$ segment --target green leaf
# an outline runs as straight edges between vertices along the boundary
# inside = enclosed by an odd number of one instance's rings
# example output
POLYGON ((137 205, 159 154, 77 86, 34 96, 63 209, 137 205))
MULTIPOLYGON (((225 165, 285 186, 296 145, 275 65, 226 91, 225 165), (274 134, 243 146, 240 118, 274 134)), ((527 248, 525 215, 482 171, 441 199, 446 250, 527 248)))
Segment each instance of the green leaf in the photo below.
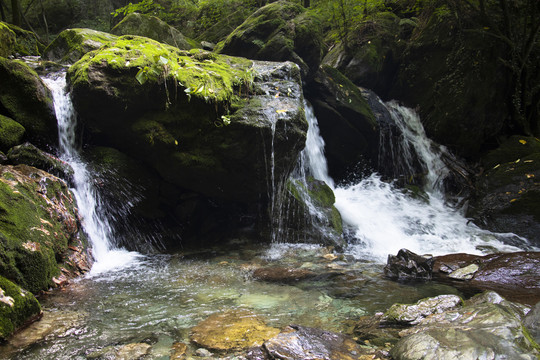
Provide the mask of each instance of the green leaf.
POLYGON ((141 68, 136 75, 136 78, 138 82, 142 85, 148 80, 148 76, 145 70, 147 68, 141 68))
POLYGON ((168 59, 162 56, 159 56, 159 63, 163 64, 161 65, 166 65, 169 61, 168 59))

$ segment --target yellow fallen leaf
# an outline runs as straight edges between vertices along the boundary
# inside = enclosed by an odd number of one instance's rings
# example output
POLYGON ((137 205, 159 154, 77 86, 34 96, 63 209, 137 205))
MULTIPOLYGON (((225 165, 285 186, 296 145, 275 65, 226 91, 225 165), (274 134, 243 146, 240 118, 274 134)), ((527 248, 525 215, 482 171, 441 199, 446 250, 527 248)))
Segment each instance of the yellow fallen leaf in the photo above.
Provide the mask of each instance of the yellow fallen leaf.
POLYGON ((511 199, 510 201, 511 203, 517 201, 517 199, 513 198, 515 199, 511 199))
POLYGON ((517 163, 521 162, 520 161, 520 159, 518 159, 514 162, 517 163))
POLYGON ((280 92, 277 92, 275 96, 275 98, 278 98, 280 94, 280 92))
POLYGON ((284 113, 288 111, 284 109, 279 109, 281 110, 276 110, 276 113, 280 114, 278 113, 284 113))
POLYGON ((525 160, 524 163, 531 163, 534 161, 532 160, 525 160))
POLYGON ((528 178, 533 178, 536 176, 533 174, 526 174, 524 175, 528 178))
POLYGON ((178 145, 179 144, 177 140, 174 141, 174 142, 177 147, 178 145))
POLYGON ((528 142, 525 140, 521 139, 518 141, 522 144, 526 144, 528 142))
POLYGON ((494 169, 498 169, 496 168, 500 167, 500 164, 497 164, 497 165, 492 168, 494 169))

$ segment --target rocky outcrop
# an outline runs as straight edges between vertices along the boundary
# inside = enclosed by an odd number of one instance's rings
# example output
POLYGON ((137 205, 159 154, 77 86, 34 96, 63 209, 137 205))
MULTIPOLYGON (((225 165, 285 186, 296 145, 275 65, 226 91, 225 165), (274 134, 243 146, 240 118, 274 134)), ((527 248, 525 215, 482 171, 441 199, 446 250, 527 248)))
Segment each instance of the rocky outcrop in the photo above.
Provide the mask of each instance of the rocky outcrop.
POLYGON ((300 5, 287 1, 277 1, 264 6, 247 18, 244 23, 234 30, 223 43, 219 44, 215 51, 225 54, 246 57, 251 59, 277 61, 292 61, 300 66, 303 77, 308 77, 316 71, 320 63, 322 56, 323 46, 320 23, 300 5))
POLYGON ((39 303, 31 293, 21 288, 12 282, 0 276, 0 342, 4 342, 10 335, 26 324, 40 317, 41 315, 41 309, 39 303))
POLYGON ((88 54, 70 68, 68 76, 74 104, 83 124, 94 141, 117 149, 156 172, 164 182, 177 188, 176 194, 169 192, 168 207, 177 208, 197 194, 204 197, 245 204, 266 203, 280 190, 296 163, 297 157, 304 145, 307 127, 303 109, 299 71, 297 66, 291 63, 256 62, 195 50, 188 52, 141 37, 125 36, 88 54), (186 191, 193 193, 186 198, 186 191))
POLYGON ((540 246, 540 141, 533 137, 512 136, 496 149, 484 156, 482 161, 485 171, 477 178, 476 195, 469 208, 468 215, 474 218, 478 224, 490 230, 498 232, 511 232, 522 236, 528 239, 531 245, 540 246))
POLYGON ((377 165, 379 142, 379 127, 375 117, 360 89, 337 70, 329 66, 322 66, 306 88, 306 96, 313 106, 325 145, 325 152, 328 162, 330 176, 337 181, 345 179, 352 171, 356 172, 359 169, 374 169, 377 165))
POLYGON ((24 127, 27 139, 38 145, 44 145, 56 144, 57 140, 57 124, 53 104, 52 96, 49 90, 34 70, 22 62, 14 60, 10 60, 0 57, 0 83, 10 85, 0 87, 0 114, 8 117, 14 120, 24 127))
POLYGON ((0 274, 27 290, 36 293, 62 282, 64 278, 79 274, 88 269, 85 246, 78 236, 79 224, 74 201, 65 182, 41 170, 25 165, 1 166, 0 171, 0 206, 2 210, 0 216, 0 274))
POLYGON ((132 13, 127 16, 111 30, 111 33, 117 35, 135 35, 147 37, 162 43, 167 44, 182 49, 187 50, 193 47, 180 31, 156 17, 138 13, 132 13))
POLYGON ((77 28, 75 29, 68 29, 61 32, 55 39, 44 51, 43 57, 46 59, 56 61, 65 64, 71 64, 79 60, 83 55, 104 45, 117 38, 115 35, 95 30, 82 28, 77 28))

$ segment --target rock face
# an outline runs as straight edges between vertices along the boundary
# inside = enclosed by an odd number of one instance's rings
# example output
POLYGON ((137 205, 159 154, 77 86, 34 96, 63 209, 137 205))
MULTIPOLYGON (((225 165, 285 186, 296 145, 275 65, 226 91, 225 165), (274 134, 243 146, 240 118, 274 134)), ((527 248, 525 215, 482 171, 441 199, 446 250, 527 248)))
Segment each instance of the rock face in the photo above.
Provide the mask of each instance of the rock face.
POLYGON ((31 293, 23 289, 1 276, 0 277, 0 341, 4 341, 14 332, 27 323, 37 318, 41 315, 41 309, 39 303, 31 293))
POLYGON ((72 89, 73 102, 83 124, 94 141, 114 148, 150 168, 170 187, 176 187, 176 195, 169 191, 166 200, 169 206, 185 213, 185 191, 205 197, 244 204, 270 203, 275 194, 283 190, 284 183, 295 165, 297 157, 305 142, 307 126, 303 109, 299 70, 293 63, 254 62, 244 59, 212 54, 201 50, 183 51, 142 37, 124 36, 94 52, 88 54, 70 68, 67 79, 72 89))
POLYGON ((450 281, 452 285, 466 292, 476 292, 484 290, 494 290, 510 300, 532 305, 540 301, 540 284, 538 280, 540 276, 540 252, 518 252, 517 253, 495 254, 483 256, 464 254, 454 254, 435 257, 435 262, 433 270, 433 276, 435 280, 444 281, 450 281), (456 279, 452 275, 461 270, 469 267, 475 264, 477 269, 469 278, 456 279))
POLYGON ((245 349, 256 346, 261 346, 265 340, 272 338, 279 333, 278 329, 266 326, 262 320, 249 311, 243 310, 232 310, 225 312, 212 315, 192 329, 191 340, 199 345, 209 349, 223 351, 245 349))
POLYGON ((444 311, 430 316, 422 320, 415 326, 400 332, 401 338, 391 351, 392 358, 398 360, 458 359, 470 360, 483 358, 488 359, 535 359, 538 355, 537 345, 531 341, 525 332, 522 321, 529 309, 512 303, 505 300, 495 293, 489 292, 466 301, 463 307, 444 311))
POLYGON ((305 78, 318 69, 322 56, 322 44, 321 26, 316 19, 310 16, 301 5, 282 0, 268 4, 257 11, 247 18, 245 22, 233 31, 222 44, 218 45, 217 52, 259 60, 280 61, 292 61, 299 65, 302 70, 302 74, 305 78))
POLYGON ((0 83, 10 85, 0 87, 0 113, 16 121, 25 128, 27 138, 38 145, 56 144, 57 138, 57 126, 52 97, 50 91, 44 84, 35 71, 22 62, 18 61, 5 59, 0 57, 0 83))
POLYGON ((527 238, 532 245, 540 246, 540 141, 533 137, 512 136, 496 149, 484 156, 482 163, 486 171, 478 178, 476 196, 470 207, 468 215, 474 217, 478 223, 492 231, 503 232, 512 232, 527 238))
POLYGON ((182 49, 187 50, 192 48, 187 39, 175 28, 169 25, 156 17, 137 13, 130 13, 119 23, 111 30, 111 33, 117 35, 135 35, 147 37, 166 44, 182 49))
POLYGON ((2 210, 0 216, 0 274, 24 288, 34 293, 45 290, 54 285, 53 278, 62 275, 77 274, 87 269, 84 247, 78 237, 79 225, 74 201, 65 182, 41 170, 25 165, 1 166, 0 171, 0 206, 2 210))
POLYGON ((77 61, 85 54, 90 51, 95 50, 113 40, 117 37, 111 34, 95 30, 81 28, 83 29, 68 29, 61 32, 57 37, 44 51, 44 58, 58 62, 71 64, 77 61))

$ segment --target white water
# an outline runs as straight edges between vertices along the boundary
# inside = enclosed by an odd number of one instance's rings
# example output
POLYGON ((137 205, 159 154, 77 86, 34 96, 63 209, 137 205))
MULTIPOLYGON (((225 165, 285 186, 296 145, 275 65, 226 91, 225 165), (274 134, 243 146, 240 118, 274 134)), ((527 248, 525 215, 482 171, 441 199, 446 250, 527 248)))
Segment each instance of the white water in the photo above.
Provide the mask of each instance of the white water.
POLYGON ((521 249, 505 244, 499 240, 505 237, 518 238, 513 234, 495 234, 481 229, 468 221, 460 211, 445 204, 441 182, 449 172, 439 156, 445 149, 437 146, 427 138, 417 115, 411 110, 394 103, 390 103, 386 105, 399 128, 403 131, 403 140, 411 142, 426 170, 426 199, 415 198, 392 184, 383 181, 376 173, 358 183, 336 187, 333 180, 328 176, 327 163, 324 154, 324 141, 320 136, 316 117, 310 107, 306 107, 306 115, 310 128, 304 152, 309 164, 309 170, 316 179, 324 181, 333 188, 336 198, 335 205, 341 213, 344 224, 353 240, 350 244, 348 251, 357 258, 368 258, 385 263, 388 254, 395 254, 403 247, 420 254, 442 255, 447 253, 464 252, 474 254, 481 254, 487 251, 516 251, 521 249))
POLYGON ((113 230, 108 220, 92 181, 92 177, 80 156, 76 144, 76 115, 69 95, 66 91, 65 73, 59 73, 43 79, 53 94, 54 105, 58 123, 60 154, 60 158, 71 166, 74 171, 73 178, 74 186, 72 190, 76 199, 79 213, 81 217, 84 230, 88 237, 91 246, 94 263, 90 272, 89 276, 122 268, 135 263, 142 256, 138 253, 117 249, 113 246, 112 236, 113 230))

